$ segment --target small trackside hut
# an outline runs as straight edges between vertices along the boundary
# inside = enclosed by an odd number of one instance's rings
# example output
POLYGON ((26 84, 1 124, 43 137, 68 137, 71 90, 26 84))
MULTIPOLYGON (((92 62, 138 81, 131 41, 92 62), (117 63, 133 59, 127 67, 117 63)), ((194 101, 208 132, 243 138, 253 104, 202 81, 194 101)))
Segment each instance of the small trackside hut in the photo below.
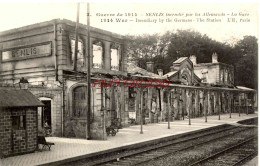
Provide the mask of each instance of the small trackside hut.
POLYGON ((44 106, 43 103, 38 100, 32 93, 27 90, 4 89, 0 89, 0 145, 0 149, 1 155, 6 156, 10 156, 32 152, 37 151, 37 137, 38 133, 37 126, 37 107, 41 107, 44 106))

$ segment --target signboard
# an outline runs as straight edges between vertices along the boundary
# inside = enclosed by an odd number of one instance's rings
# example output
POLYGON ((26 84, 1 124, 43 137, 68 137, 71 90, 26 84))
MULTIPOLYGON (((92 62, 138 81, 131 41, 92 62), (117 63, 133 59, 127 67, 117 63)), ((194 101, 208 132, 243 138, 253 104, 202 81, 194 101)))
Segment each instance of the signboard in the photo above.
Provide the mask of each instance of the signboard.
POLYGON ((19 48, 7 51, 3 51, 2 54, 2 61, 8 61, 24 59, 33 58, 41 56, 46 56, 51 55, 51 43, 45 43, 45 44, 28 47, 19 48))

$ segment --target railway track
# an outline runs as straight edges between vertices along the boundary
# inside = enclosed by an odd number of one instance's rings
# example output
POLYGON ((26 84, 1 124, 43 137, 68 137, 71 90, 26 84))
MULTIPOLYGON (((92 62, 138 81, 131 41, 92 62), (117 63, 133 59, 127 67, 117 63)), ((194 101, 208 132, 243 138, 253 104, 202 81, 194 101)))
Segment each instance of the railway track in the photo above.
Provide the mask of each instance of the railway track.
POLYGON ((90 156, 78 158, 68 162, 65 161, 61 163, 57 164, 47 164, 50 165, 63 165, 67 166, 74 165, 89 165, 87 166, 102 164, 108 162, 115 161, 122 158, 145 152, 174 144, 178 144, 178 143, 192 139, 198 139, 205 136, 218 133, 232 131, 230 130, 238 128, 237 126, 227 125, 220 125, 222 126, 218 126, 197 131, 184 134, 185 135, 180 135, 172 136, 162 139, 160 139, 149 141, 144 144, 136 144, 135 146, 129 147, 125 147, 111 151, 96 155, 94 154, 90 156))
MULTIPOLYGON (((166 138, 149 141, 144 143, 136 144, 132 146, 121 147, 117 149, 113 149, 109 151, 105 151, 102 153, 97 154, 93 154, 88 156, 75 159, 72 161, 60 163, 60 165, 87 165, 85 166, 100 165, 112 166, 119 165, 149 165, 155 161, 160 160, 164 161, 164 159, 173 155, 175 156, 182 153, 187 153, 193 149, 196 149, 221 140, 229 140, 229 138, 234 141, 239 142, 245 141, 245 137, 255 136, 252 131, 258 130, 256 127, 237 126, 229 125, 222 125, 220 126, 214 127, 181 135, 171 136, 166 138), (244 135, 242 137, 239 135, 244 135)), ((206 155, 202 156, 204 157, 197 158, 184 164, 186 165, 194 164, 198 161, 202 160, 206 155)), ((171 163, 162 163, 160 164, 151 164, 154 165, 172 165, 171 163)), ((177 164, 179 163, 173 165, 183 165, 183 164, 177 164)), ((215 153, 214 149, 212 153, 211 154, 215 153)), ((219 152, 219 150, 215 152, 219 152)))
POLYGON ((96 156, 93 158, 89 158, 76 161, 62 165, 88 165, 86 166, 95 165, 109 165, 107 166, 116 165, 141 165, 146 163, 150 161, 156 160, 173 154, 178 152, 188 150, 207 143, 216 141, 216 140, 239 133, 248 131, 248 127, 241 127, 228 125, 226 126, 222 126, 213 130, 208 130, 191 134, 186 135, 177 139, 170 140, 156 144, 150 144, 136 148, 131 150, 123 151, 117 151, 112 153, 96 156))
POLYGON ((253 138, 250 138, 237 144, 222 150, 223 151, 218 152, 207 157, 201 160, 191 164, 188 166, 202 166, 200 165, 207 166, 215 166, 220 165, 225 166, 236 166, 241 165, 247 161, 251 159, 257 155, 257 138, 255 137, 251 137, 253 138))
POLYGON ((188 151, 191 149, 214 142, 221 139, 227 139, 227 137, 232 137, 237 141, 242 141, 244 138, 239 137, 234 138, 237 133, 238 134, 239 134, 243 132, 248 133, 250 133, 250 130, 254 130, 254 129, 246 127, 239 127, 235 128, 232 128, 232 129, 215 132, 210 134, 208 133, 201 137, 194 138, 190 138, 185 140, 179 141, 175 143, 159 148, 144 152, 130 156, 128 156, 113 162, 109 162, 105 164, 99 164, 102 165, 108 166, 125 165, 151 165, 146 163, 151 163, 154 161, 159 160, 162 158, 168 158, 166 157, 179 153, 177 152, 188 151))

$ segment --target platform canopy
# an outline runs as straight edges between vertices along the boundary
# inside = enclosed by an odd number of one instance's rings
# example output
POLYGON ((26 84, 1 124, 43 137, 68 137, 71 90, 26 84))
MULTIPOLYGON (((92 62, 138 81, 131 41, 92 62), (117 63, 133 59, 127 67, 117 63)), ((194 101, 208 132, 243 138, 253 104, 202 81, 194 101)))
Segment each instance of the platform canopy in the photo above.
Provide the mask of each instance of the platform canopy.
POLYGON ((44 106, 44 104, 33 95, 30 91, 26 90, 5 89, 4 89, 0 89, 0 107, 31 107, 44 106))

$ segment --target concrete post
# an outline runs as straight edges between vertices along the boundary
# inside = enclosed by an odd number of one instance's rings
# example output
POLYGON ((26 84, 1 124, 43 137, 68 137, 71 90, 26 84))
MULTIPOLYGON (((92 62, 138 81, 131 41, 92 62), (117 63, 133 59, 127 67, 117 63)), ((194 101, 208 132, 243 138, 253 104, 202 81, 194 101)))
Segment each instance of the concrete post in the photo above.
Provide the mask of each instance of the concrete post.
POLYGON ((170 92, 167 92, 167 99, 168 113, 168 119, 167 117, 168 123, 168 129, 170 129, 170 108, 171 110, 170 106, 171 108, 170 103, 170 92))
POLYGON ((153 123, 153 114, 151 113, 152 107, 152 91, 150 87, 148 87, 148 102, 147 100, 148 104, 149 115, 149 119, 150 123, 153 123))
POLYGON ((140 95, 141 93, 140 98, 141 98, 140 107, 140 128, 141 126, 140 130, 140 134, 143 134, 143 115, 142 117, 143 113, 143 90, 144 89, 140 88, 140 95))
POLYGON ((245 101, 246 111, 246 115, 248 115, 248 110, 247 97, 249 96, 244 93, 245 97, 245 101))
POLYGON ((228 103, 229 109, 229 118, 231 118, 231 112, 232 108, 231 110, 232 106, 232 97, 230 92, 228 93, 228 97, 229 105, 228 103))
POLYGON ((221 98, 222 93, 220 91, 218 94, 218 104, 219 102, 218 106, 219 104, 218 108, 218 112, 219 118, 217 119, 221 120, 220 119, 221 105, 222 105, 221 102, 222 101, 221 98))
POLYGON ((178 116, 179 112, 178 108, 179 98, 178 93, 178 89, 174 89, 174 95, 173 99, 174 97, 173 106, 174 114, 174 118, 175 120, 178 116))
POLYGON ((139 119, 141 119, 140 114, 140 105, 141 95, 139 89, 138 91, 136 87, 135 89, 136 93, 135 102, 135 107, 136 117, 136 121, 139 125, 141 120, 139 119))
POLYGON ((240 118, 241 105, 241 99, 240 95, 238 95, 239 105, 239 116, 240 118))
POLYGON ((123 124, 121 125, 125 126, 129 126, 128 122, 129 118, 128 107, 128 102, 129 92, 127 87, 122 87, 122 97, 123 95, 122 100, 122 106, 120 107, 123 107, 123 110, 121 110, 121 115, 123 116, 121 116, 123 120, 123 124))
POLYGON ((188 115, 189 121, 189 125, 191 125, 191 116, 192 102, 192 98, 193 96, 191 90, 189 90, 188 93, 188 102, 189 100, 188 107, 188 112, 189 110, 188 114, 190 115, 188 115))
POLYGON ((182 89, 182 117, 184 121, 184 115, 185 111, 184 113, 186 106, 186 90, 184 89, 182 89))
POLYGON ((198 90, 194 90, 194 96, 195 94, 194 98, 195 97, 194 101, 195 99, 195 106, 194 104, 195 110, 194 115, 195 119, 198 115, 199 109, 199 99, 198 90))
POLYGON ((216 114, 217 110, 217 95, 216 97, 217 93, 215 90, 213 93, 213 111, 214 109, 213 114, 216 114))
POLYGON ((161 88, 160 92, 161 98, 160 97, 161 101, 161 121, 164 121, 165 119, 165 113, 164 100, 163 102, 164 94, 163 96, 164 92, 164 88, 161 88))
POLYGON ((212 115, 212 104, 211 91, 208 91, 208 114, 211 115, 212 115))
POLYGON ((204 107, 204 112, 205 118, 205 122, 207 122, 207 116, 208 102, 207 104, 208 98, 208 92, 206 89, 204 92, 204 104, 205 102, 204 107))

